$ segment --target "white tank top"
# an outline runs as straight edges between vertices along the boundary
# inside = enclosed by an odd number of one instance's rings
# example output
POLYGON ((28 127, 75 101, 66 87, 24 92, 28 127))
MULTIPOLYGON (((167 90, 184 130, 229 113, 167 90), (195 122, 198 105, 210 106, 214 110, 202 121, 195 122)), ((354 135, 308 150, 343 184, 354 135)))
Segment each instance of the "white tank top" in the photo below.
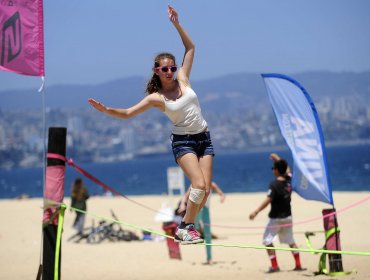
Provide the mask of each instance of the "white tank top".
POLYGON ((193 134, 197 134, 206 130, 207 124, 205 120, 202 115, 201 110, 197 96, 195 92, 189 87, 185 87, 185 91, 183 93, 181 97, 174 101, 166 99, 163 95, 163 99, 165 104, 165 110, 164 112, 169 118, 172 121, 173 125, 172 133, 180 135, 193 134))

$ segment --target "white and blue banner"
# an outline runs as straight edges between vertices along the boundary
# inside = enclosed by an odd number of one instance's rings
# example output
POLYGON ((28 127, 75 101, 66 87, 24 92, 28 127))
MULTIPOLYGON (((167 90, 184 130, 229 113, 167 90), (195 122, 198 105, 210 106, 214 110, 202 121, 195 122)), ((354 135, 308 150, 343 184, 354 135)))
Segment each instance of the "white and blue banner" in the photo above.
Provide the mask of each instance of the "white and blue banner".
POLYGON ((287 143, 291 151, 294 162, 292 184, 294 190, 302 197, 309 200, 316 200, 328 203, 334 206, 326 159, 323 135, 317 111, 308 93, 298 82, 287 76, 279 74, 262 74, 272 106, 278 122, 281 132, 287 143))

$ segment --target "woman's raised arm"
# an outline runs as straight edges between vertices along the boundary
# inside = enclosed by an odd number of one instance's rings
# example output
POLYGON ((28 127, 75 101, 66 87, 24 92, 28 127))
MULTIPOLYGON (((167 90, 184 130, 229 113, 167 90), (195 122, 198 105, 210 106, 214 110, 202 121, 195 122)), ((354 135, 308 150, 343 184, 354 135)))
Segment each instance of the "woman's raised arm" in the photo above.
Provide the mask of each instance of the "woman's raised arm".
POLYGON ((195 46, 191 38, 181 25, 178 18, 178 14, 174 8, 172 6, 168 5, 168 15, 170 20, 173 24, 178 32, 185 48, 185 51, 183 59, 182 66, 178 74, 179 76, 178 78, 183 80, 187 80, 188 79, 190 75, 193 62, 195 47, 195 46), (182 75, 186 75, 183 78, 182 75))

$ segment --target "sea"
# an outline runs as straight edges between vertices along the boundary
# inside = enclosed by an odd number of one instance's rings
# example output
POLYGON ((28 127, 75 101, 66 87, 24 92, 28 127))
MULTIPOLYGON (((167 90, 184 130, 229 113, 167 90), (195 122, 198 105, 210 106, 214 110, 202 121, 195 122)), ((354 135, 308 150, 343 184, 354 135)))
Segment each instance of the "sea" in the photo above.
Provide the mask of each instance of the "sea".
MULTIPOLYGON (((167 167, 177 166, 171 153, 160 155, 142 157, 120 162, 110 163, 79 163, 77 158, 73 159, 76 164, 112 188, 125 195, 158 195, 167 193, 167 167)), ((292 160, 289 150, 279 151, 239 152, 216 154, 214 161, 214 171, 213 178, 225 193, 267 192, 269 182, 273 179, 271 168, 272 163, 269 159, 269 153, 276 152, 292 164, 292 160)), ((370 191, 370 145, 356 145, 354 146, 338 146, 326 148, 329 177, 333 191, 370 191)), ((20 168, 10 170, 0 169, 0 199, 16 198, 25 195, 32 197, 43 197, 43 168, 20 168)), ((76 177, 82 177, 91 195, 101 195, 105 192, 103 188, 79 173, 73 168, 67 165, 65 180, 65 196, 69 196, 72 183, 76 177)), ((186 184, 190 183, 186 179, 186 184)))

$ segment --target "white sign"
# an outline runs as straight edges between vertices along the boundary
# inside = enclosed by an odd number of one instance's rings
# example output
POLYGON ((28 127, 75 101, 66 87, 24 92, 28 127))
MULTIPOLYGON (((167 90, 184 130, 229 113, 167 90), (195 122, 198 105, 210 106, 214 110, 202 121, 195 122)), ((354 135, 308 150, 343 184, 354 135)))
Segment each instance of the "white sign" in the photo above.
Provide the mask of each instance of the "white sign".
POLYGON ((181 196, 185 194, 185 181, 184 174, 181 168, 179 167, 170 167, 168 168, 167 169, 167 174, 168 190, 168 194, 170 195, 174 195, 174 190, 178 190, 181 196))

